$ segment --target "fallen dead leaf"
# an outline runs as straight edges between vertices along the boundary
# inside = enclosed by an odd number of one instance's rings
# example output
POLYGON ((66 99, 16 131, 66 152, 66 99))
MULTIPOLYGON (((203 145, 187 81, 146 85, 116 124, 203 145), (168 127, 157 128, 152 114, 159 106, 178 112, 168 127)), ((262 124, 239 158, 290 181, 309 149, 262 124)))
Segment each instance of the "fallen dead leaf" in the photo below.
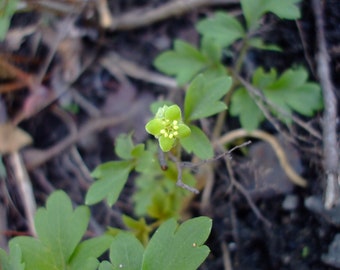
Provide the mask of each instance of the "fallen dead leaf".
POLYGON ((0 124, 0 154, 5 154, 12 153, 31 143, 32 143, 32 139, 30 135, 21 129, 14 125, 10 123, 6 123, 4 124, 0 124))

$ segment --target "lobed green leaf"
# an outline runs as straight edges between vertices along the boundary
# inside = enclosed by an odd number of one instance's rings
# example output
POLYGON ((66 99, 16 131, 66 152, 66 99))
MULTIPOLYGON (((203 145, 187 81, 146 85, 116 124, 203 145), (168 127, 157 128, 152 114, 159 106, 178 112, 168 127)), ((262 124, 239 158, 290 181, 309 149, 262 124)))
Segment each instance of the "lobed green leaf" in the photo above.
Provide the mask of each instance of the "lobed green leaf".
MULTIPOLYGON (((291 69, 286 70, 281 76, 277 77, 277 72, 273 69, 266 73, 262 68, 258 68, 253 75, 253 85, 257 88, 263 91, 265 98, 275 107, 269 107, 272 112, 277 115, 280 120, 290 124, 292 120, 291 115, 294 111, 306 116, 312 116, 315 111, 321 109, 323 105, 322 99, 321 90, 318 84, 309 82, 307 80, 308 76, 307 72, 303 68, 291 69)), ((263 114, 249 95, 245 88, 241 88, 234 93, 231 100, 230 114, 234 116, 239 116, 242 127, 250 131, 257 128, 264 119, 264 115, 263 114)))
POLYGON ((230 112, 231 116, 239 116, 240 123, 242 127, 248 131, 251 131, 257 128, 264 119, 264 115, 250 96, 245 88, 241 88, 236 90, 231 99, 230 112))
POLYGON ((134 145, 132 141, 132 134, 120 134, 117 138, 115 144, 115 151, 118 157, 127 160, 132 158, 131 153, 134 147, 134 145))
POLYGON ((110 259, 114 270, 115 269, 141 270, 141 268, 144 249, 143 245, 130 233, 122 232, 115 236, 111 244, 110 251, 110 259))
POLYGON ((0 4, 0 41, 4 39, 6 36, 8 29, 10 25, 11 18, 15 12, 19 1, 18 0, 14 0, 4 1, 2 0, 0 4))
POLYGON ((207 159, 212 158, 214 154, 212 146, 209 139, 207 137, 203 131, 199 128, 193 125, 191 126, 190 127, 191 131, 191 135, 188 137, 184 138, 180 140, 181 144, 185 150, 189 153, 193 153, 197 156, 202 159, 207 159))
POLYGON ((229 76, 225 76, 218 78, 208 80, 201 74, 196 77, 188 87, 185 99, 184 108, 184 112, 186 121, 190 121, 211 116, 220 112, 228 108, 227 107, 224 102, 219 100, 229 91, 232 81, 229 76))
POLYGON ((224 12, 216 12, 212 18, 204 19, 199 22, 196 27, 199 33, 202 34, 205 39, 210 39, 218 44, 223 47, 227 47, 233 43, 237 40, 245 36, 245 31, 243 27, 238 20, 224 12))
POLYGON ((171 219, 161 225, 157 230, 151 239, 144 253, 143 259, 142 270, 169 270, 178 269, 193 270, 198 268, 208 255, 210 250, 204 243, 210 234, 212 223, 211 219, 204 217, 199 217, 188 220, 179 226, 175 220, 176 219, 171 219))
POLYGON ((56 191, 47 199, 46 208, 39 208, 35 216, 35 227, 38 235, 38 239, 30 237, 17 237, 12 240, 13 244, 18 244, 22 251, 23 259, 26 269, 45 270, 56 269, 65 269, 70 261, 71 257, 84 234, 88 225, 90 214, 88 207, 84 206, 79 206, 73 211, 72 203, 68 196, 62 191, 56 191))
POLYGON ((199 50, 195 48, 190 44, 180 40, 176 40, 174 43, 174 50, 164 52, 157 57, 154 62, 155 67, 166 74, 176 76, 176 79, 179 85, 183 85, 187 82, 191 80, 197 73, 204 69, 208 61, 206 57, 199 50))
POLYGON ((2 249, 0 249, 0 269, 3 270, 23 270, 25 269, 25 265, 22 261, 22 254, 20 246, 11 242, 10 241, 9 248, 9 254, 8 254, 2 249))
POLYGON ((107 162, 100 165, 92 172, 92 176, 97 179, 90 187, 86 195, 85 202, 88 206, 89 205, 95 204, 106 198, 109 205, 112 206, 117 200, 127 180, 129 174, 133 166, 130 161, 110 161, 112 162, 107 162))
POLYGON ((268 12, 273 13, 282 19, 287 19, 292 20, 297 19, 301 16, 300 11, 296 4, 301 0, 284 0, 286 1, 278 0, 241 0, 241 4, 242 8, 247 24, 248 29, 251 30, 258 28, 261 16, 268 12))
POLYGON ((93 270, 97 269, 99 263, 97 259, 100 256, 107 250, 108 250, 113 239, 113 237, 109 235, 103 235, 98 237, 89 239, 82 242, 78 245, 70 260, 70 264, 68 270, 76 270, 80 269, 93 270))

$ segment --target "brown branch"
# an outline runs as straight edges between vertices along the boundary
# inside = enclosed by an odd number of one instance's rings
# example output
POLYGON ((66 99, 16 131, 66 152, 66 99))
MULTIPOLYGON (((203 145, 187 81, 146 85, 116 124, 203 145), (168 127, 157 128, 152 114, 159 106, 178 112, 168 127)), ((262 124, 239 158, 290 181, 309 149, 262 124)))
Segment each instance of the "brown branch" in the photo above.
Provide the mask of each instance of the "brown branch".
POLYGON ((317 55, 317 63, 318 65, 317 70, 321 86, 322 86, 324 102, 324 112, 322 125, 323 131, 323 142, 324 164, 324 168, 326 176, 325 207, 329 209, 339 202, 340 196, 340 191, 339 184, 340 178, 339 153, 340 151, 337 142, 336 124, 337 118, 337 102, 330 76, 329 57, 326 46, 326 42, 324 30, 323 9, 320 0, 313 0, 312 3, 315 16, 317 39, 317 43, 319 51, 317 55))
POLYGON ((173 16, 177 16, 194 9, 204 6, 213 5, 232 4, 239 3, 239 0, 178 0, 174 1, 171 1, 155 9, 145 10, 147 9, 141 9, 128 13, 116 18, 112 18, 112 23, 109 27, 110 30, 128 30, 137 28, 141 27, 169 18, 173 16))

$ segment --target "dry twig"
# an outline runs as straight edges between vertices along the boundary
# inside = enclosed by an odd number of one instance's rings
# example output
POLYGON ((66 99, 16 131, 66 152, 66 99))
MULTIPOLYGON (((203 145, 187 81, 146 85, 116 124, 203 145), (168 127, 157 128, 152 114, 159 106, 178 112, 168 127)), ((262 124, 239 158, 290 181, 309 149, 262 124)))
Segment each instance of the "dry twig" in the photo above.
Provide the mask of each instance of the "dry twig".
POLYGON ((325 205, 328 209, 339 203, 340 195, 340 170, 339 155, 340 151, 337 142, 336 124, 337 118, 337 102, 330 76, 329 61, 329 56, 327 51, 325 35, 323 26, 324 24, 321 0, 312 0, 315 17, 318 48, 319 50, 317 57, 317 63, 318 65, 317 70, 320 82, 322 87, 324 100, 324 112, 322 129, 323 127, 323 142, 324 164, 324 168, 326 176, 325 205))
POLYGON ((138 10, 122 15, 121 17, 113 18, 112 23, 109 28, 111 30, 126 30, 133 29, 145 26, 171 17, 180 15, 188 11, 204 6, 213 5, 232 4, 239 3, 239 0, 178 0, 174 1, 171 1, 163 5, 158 8, 149 10, 142 9, 138 10))
POLYGON ((222 145, 231 142, 237 138, 250 137, 258 138, 267 142, 270 144, 279 160, 281 166, 291 181, 295 184, 303 187, 307 186, 307 181, 296 173, 289 163, 286 156, 284 151, 276 139, 271 135, 263 131, 257 130, 250 132, 243 129, 239 129, 230 132, 226 134, 213 143, 215 146, 222 145))

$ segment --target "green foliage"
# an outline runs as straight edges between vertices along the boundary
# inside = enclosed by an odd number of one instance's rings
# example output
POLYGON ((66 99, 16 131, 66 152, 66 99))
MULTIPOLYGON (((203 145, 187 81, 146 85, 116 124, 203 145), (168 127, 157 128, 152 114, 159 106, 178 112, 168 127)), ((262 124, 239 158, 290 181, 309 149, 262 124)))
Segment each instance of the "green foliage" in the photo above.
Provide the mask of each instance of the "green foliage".
POLYGON ((202 130, 196 126, 190 126, 190 127, 192 131, 190 136, 181 140, 183 141, 181 141, 183 148, 189 153, 193 153, 201 159, 208 159, 213 157, 214 153, 212 146, 210 142, 210 141, 202 130))
POLYGON ((234 116, 238 116, 242 127, 249 131, 256 129, 259 125, 264 119, 264 116, 262 112, 244 87, 242 87, 235 92, 232 97, 230 110, 230 114, 234 116))
POLYGON ((0 41, 4 39, 7 33, 10 23, 11 18, 15 12, 17 7, 18 1, 19 0, 0 0, 0 41))
POLYGON ((208 78, 202 74, 200 74, 194 78, 188 87, 185 97, 184 108, 184 122, 182 121, 181 112, 177 105, 159 107, 154 118, 146 124, 146 130, 153 135, 159 140, 160 148, 165 152, 170 151, 176 144, 178 138, 180 143, 188 153, 192 153, 203 159, 207 159, 213 157, 213 150, 208 138, 203 131, 190 122, 212 116, 227 109, 227 106, 220 99, 224 97, 231 87, 232 81, 230 77, 226 75, 214 78, 208 78), (171 108, 176 109, 176 117, 169 117, 171 108), (179 136, 184 133, 184 132, 180 132, 182 127, 193 132, 186 132, 184 136, 179 136), (173 120, 175 120, 177 129, 175 130, 170 126, 173 120), (175 131, 177 135, 172 135, 175 131))
POLYGON ((231 16, 224 12, 216 12, 214 16, 210 18, 201 20, 196 26, 197 30, 201 34, 207 39, 215 42, 222 47, 227 47, 234 43, 237 39, 244 38, 246 34, 245 30, 239 21, 235 17, 231 16))
POLYGON ((185 100, 185 121, 191 121, 208 117, 216 114, 227 109, 227 107, 224 102, 219 100, 227 93, 230 88, 232 81, 230 77, 226 76, 208 80, 201 74, 196 77, 192 82, 188 88, 186 93, 185 100))
MULTIPOLYGON (((53 269, 57 270, 96 269, 98 262, 96 258, 102 254, 109 246, 112 239, 109 235, 80 242, 87 228, 90 214, 89 209, 85 206, 79 206, 73 211, 71 202, 67 195, 61 191, 55 191, 49 198, 46 204, 46 208, 39 208, 35 216, 35 227, 37 232, 38 238, 24 236, 13 238, 9 244, 13 247, 20 247, 22 254, 22 260, 26 270, 49 270, 53 269)), ((16 248, 12 253, 11 249, 10 257, 20 258, 20 251, 16 248)))
POLYGON ((181 269, 186 270, 197 269, 199 266, 209 254, 209 248, 204 244, 210 233, 212 224, 211 219, 204 217, 199 217, 187 221, 180 225, 173 219, 168 220, 159 227, 148 244, 145 249, 141 243, 133 236, 127 233, 119 233, 115 238, 110 247, 110 259, 112 264, 103 261, 99 269, 118 269, 120 268, 132 270, 164 270, 181 269))
MULTIPOLYGON (((135 211, 138 216, 148 215, 159 220, 165 220, 174 217, 178 218, 182 202, 189 192, 176 186, 177 176, 177 170, 174 162, 168 162, 169 169, 165 172, 161 170, 158 160, 158 149, 156 145, 149 143, 146 150, 144 144, 134 145, 131 138, 131 134, 129 135, 122 134, 117 138, 115 150, 117 155, 125 160, 107 162, 98 166, 91 174, 98 179, 90 187, 86 195, 85 203, 91 205, 106 199, 109 205, 113 205, 117 200, 128 178, 129 174, 133 169, 140 174, 136 177, 136 183, 137 189, 133 197, 135 204, 135 211)), ((184 182, 191 186, 195 184, 195 179, 187 170, 183 170, 182 178, 184 182)))
POLYGON ((183 85, 193 79, 197 74, 202 72, 210 78, 221 76, 225 74, 224 67, 220 62, 221 56, 221 51, 220 47, 210 42, 202 42, 201 50, 196 49, 192 45, 180 40, 176 40, 174 43, 174 50, 167 51, 158 56, 155 60, 154 64, 156 68, 168 75, 174 75, 179 85, 183 85))
POLYGON ((3 270, 23 270, 25 269, 25 265, 22 261, 22 253, 19 245, 11 243, 9 245, 9 254, 7 254, 4 250, 0 249, 0 269, 3 270))
POLYGON ((110 260, 112 264, 113 269, 120 269, 120 268, 132 270, 138 270, 142 269, 142 264, 144 248, 137 238, 130 234, 122 232, 116 236, 111 244, 110 251, 110 260))
POLYGON ((146 246, 149 240, 149 236, 150 234, 153 230, 151 226, 147 224, 145 219, 144 217, 140 218, 137 220, 125 215, 123 215, 123 222, 127 227, 143 245, 146 246))
POLYGON ((296 4, 301 0, 287 0, 283 1, 279 0, 241 0, 242 10, 246 20, 248 29, 252 30, 258 27, 260 19, 264 14, 269 12, 273 13, 282 19, 287 19, 292 20, 300 18, 300 11, 296 4))
MULTIPOLYGON (((165 171, 161 170, 157 157, 157 145, 150 143, 148 145, 148 151, 153 155, 140 171, 140 175, 135 179, 136 191, 133 196, 133 200, 135 205, 135 214, 138 216, 148 216, 163 221, 173 217, 179 218, 179 213, 183 206, 183 202, 190 193, 189 191, 179 188, 175 185, 177 178, 177 170, 175 164, 168 160, 168 169, 165 171)), ((183 170, 182 173, 183 182, 191 186, 194 186, 195 180, 192 174, 187 170, 183 170)))
POLYGON ((0 177, 6 177, 7 175, 6 169, 3 162, 1 153, 0 155, 0 177))
POLYGON ((86 195, 85 204, 91 205, 97 203, 106 198, 108 204, 111 206, 117 201, 118 197, 122 190, 128 178, 128 176, 132 168, 130 161, 112 161, 101 164, 92 172, 91 176, 97 179, 95 183, 91 185, 86 195))
MULTIPOLYGON (((0 270, 70 270, 121 269, 183 269, 187 270, 195 269, 202 263, 209 253, 209 248, 203 244, 211 232, 211 220, 206 217, 195 218, 187 221, 180 225, 176 223, 175 219, 171 219, 162 224, 154 234, 149 243, 145 242, 145 248, 138 238, 131 233, 119 231, 115 236, 105 235, 87 240, 81 241, 89 222, 89 209, 85 206, 80 206, 73 210, 71 202, 67 195, 62 191, 56 191, 47 199, 46 208, 39 208, 35 216, 35 226, 38 238, 24 236, 16 237, 10 241, 9 246, 10 250, 9 254, 0 249, 0 270), (97 258, 110 248, 110 262, 106 261, 99 262, 97 258)), ((137 221, 125 216, 123 221, 136 231, 142 231, 147 226, 144 219, 137 221)))
MULTIPOLYGON (((286 70, 281 76, 278 76, 276 70, 272 68, 269 72, 265 72, 262 68, 258 68, 253 74, 252 83, 256 88, 261 90, 266 99, 276 107, 269 107, 280 119, 290 124, 291 120, 290 115, 295 111, 306 116, 311 116, 314 112, 322 107, 322 101, 321 90, 318 84, 306 81, 308 76, 306 70, 302 68, 286 70)), ((243 86, 235 92, 235 93, 232 97, 230 113, 235 116, 239 116, 242 127, 250 131, 256 129, 264 119, 264 116, 262 112, 257 106, 253 98, 249 96, 247 91, 243 86)))

